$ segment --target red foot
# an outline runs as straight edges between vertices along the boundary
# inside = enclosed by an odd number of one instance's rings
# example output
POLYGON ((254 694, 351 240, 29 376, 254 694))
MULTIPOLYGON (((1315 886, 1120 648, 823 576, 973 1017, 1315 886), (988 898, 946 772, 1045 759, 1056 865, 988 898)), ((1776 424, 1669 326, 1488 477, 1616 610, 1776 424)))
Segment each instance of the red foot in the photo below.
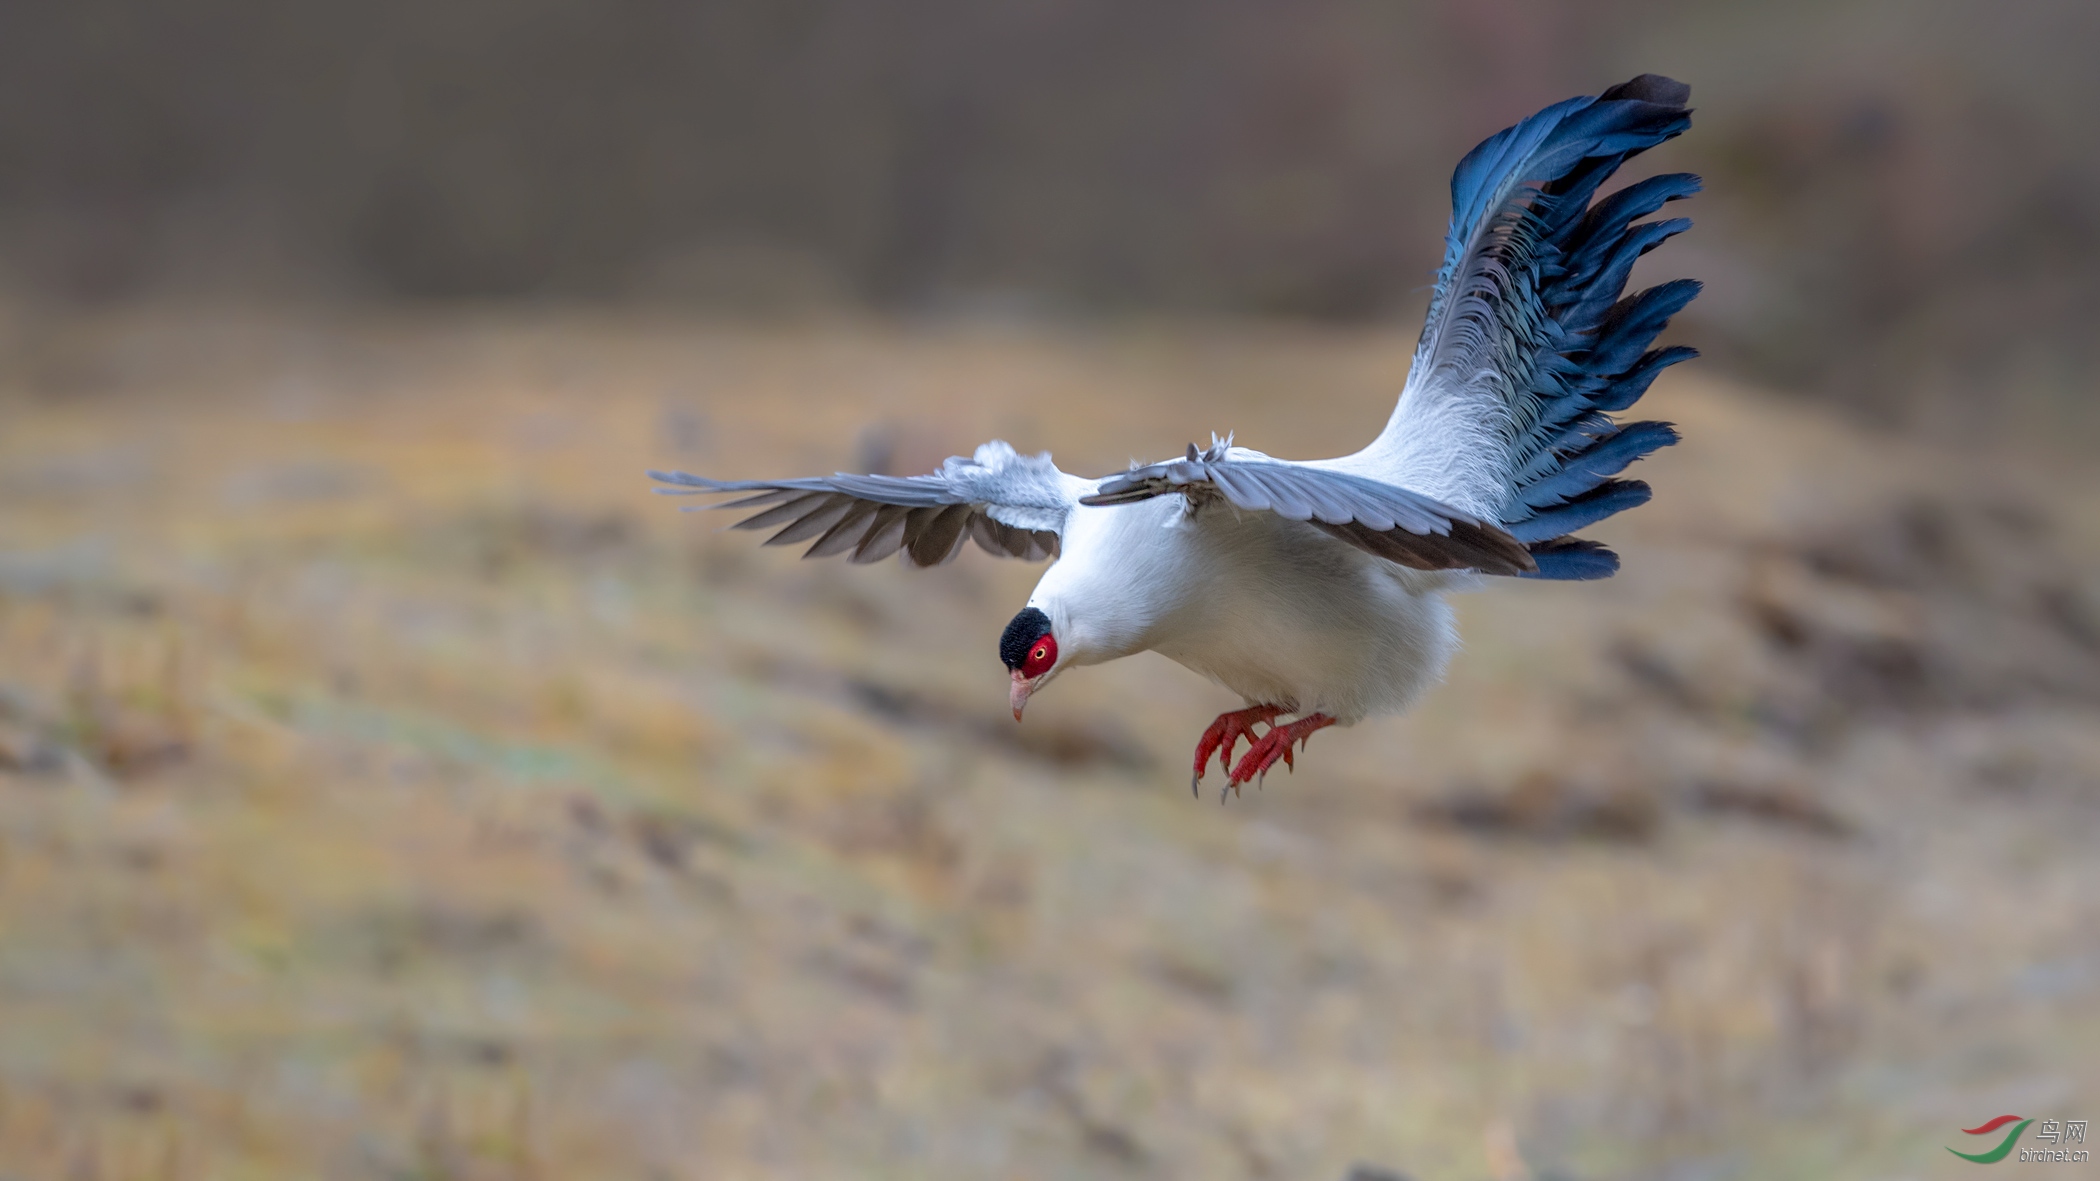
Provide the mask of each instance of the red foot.
POLYGON ((1325 714, 1313 713, 1285 725, 1274 725, 1254 743, 1230 775, 1228 785, 1236 791, 1240 785, 1264 774, 1280 759, 1294 770, 1293 745, 1304 743, 1313 732, 1335 724, 1337 720, 1325 714))
POLYGON ((1222 770, 1230 774, 1232 757, 1238 740, 1244 737, 1254 746, 1259 740, 1252 727, 1258 722, 1272 723, 1275 718, 1286 711, 1281 706, 1259 705, 1244 710, 1227 712, 1219 715, 1203 734, 1196 748, 1192 784, 1192 794, 1198 794, 1197 789, 1208 762, 1213 753, 1218 754, 1222 770))

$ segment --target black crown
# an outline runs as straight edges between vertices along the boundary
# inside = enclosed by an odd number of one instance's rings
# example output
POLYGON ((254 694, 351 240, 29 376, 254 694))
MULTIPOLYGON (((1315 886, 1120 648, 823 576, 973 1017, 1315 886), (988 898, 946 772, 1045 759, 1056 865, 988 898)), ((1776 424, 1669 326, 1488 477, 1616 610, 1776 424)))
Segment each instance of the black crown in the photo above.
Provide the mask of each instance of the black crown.
POLYGON ((1011 670, 1019 670, 1026 660, 1030 646, 1037 640, 1051 631, 1050 620, 1045 613, 1035 607, 1027 607, 1017 614, 1005 629, 1000 641, 1000 657, 1003 664, 1011 670))

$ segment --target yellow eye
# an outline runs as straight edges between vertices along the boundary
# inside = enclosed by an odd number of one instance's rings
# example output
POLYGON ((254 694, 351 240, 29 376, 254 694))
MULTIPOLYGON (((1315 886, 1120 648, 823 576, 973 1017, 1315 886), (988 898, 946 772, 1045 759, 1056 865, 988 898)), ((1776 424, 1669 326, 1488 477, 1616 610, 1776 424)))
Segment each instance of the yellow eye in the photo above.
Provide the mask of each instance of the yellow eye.
POLYGON ((1033 651, 1033 659, 1040 660, 1047 658, 1047 649, 1040 646, 1033 651))

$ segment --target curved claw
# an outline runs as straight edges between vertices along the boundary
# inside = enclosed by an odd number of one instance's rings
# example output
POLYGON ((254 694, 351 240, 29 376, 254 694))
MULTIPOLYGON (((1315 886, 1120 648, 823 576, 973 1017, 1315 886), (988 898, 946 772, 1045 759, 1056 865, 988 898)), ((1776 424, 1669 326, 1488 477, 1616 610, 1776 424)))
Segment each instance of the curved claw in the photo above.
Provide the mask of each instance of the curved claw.
POLYGON ((1273 723, 1274 719, 1286 711, 1281 706, 1259 705, 1247 709, 1220 714, 1205 731, 1197 746, 1193 765, 1192 794, 1200 795, 1198 787, 1212 755, 1217 754, 1223 772, 1232 778, 1232 759, 1238 741, 1243 737, 1252 745, 1260 739, 1253 729, 1257 723, 1273 723))
POLYGON ((1335 724, 1335 719, 1327 715, 1314 713, 1284 725, 1274 725, 1253 744, 1229 777, 1229 784, 1233 786, 1261 777, 1281 759, 1291 771, 1295 771, 1294 746, 1306 741, 1313 732, 1335 724))

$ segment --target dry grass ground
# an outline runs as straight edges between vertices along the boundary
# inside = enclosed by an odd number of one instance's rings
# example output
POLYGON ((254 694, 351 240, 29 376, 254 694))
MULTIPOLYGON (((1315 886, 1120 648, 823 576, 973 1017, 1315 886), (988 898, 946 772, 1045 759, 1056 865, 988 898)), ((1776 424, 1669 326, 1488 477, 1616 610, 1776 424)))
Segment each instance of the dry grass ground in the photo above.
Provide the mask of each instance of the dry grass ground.
POLYGON ((1278 455, 1334 454, 1374 431, 1406 366, 1406 338, 1226 327, 1085 334, 831 326, 761 329, 553 316, 332 324, 262 317, 117 317, 15 325, 0 395, 0 1176, 11 1178, 1337 1178, 1360 1159, 1424 1178, 1956 1177, 1962 1128, 2001 1113, 2100 1118, 2100 479, 2036 457, 1944 453, 1878 438, 1679 370, 1650 399, 1688 438, 1643 467, 1658 500, 1599 531, 1627 560, 1609 584, 1506 584, 1462 601, 1467 647, 1446 685, 1413 716, 1320 735, 1297 773, 1225 807, 1186 793, 1186 753, 1227 694, 1154 657, 1066 677, 1013 726, 994 640, 1036 572, 974 553, 934 573, 801 562, 647 495, 642 468, 679 465, 729 477, 831 470, 870 457, 913 469, 994 434, 1099 471, 1225 430, 1278 455))

